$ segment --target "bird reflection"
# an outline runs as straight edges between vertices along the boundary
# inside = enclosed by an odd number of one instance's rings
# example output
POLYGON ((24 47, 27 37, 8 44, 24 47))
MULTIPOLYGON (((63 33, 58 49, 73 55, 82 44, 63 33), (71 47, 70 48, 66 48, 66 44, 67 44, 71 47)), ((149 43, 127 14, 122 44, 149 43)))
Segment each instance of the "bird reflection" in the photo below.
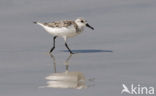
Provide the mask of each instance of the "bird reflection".
POLYGON ((71 59, 72 55, 73 54, 70 54, 64 63, 65 65, 65 72, 59 73, 61 72, 56 72, 56 60, 54 55, 52 54, 50 54, 51 58, 53 59, 54 73, 53 73, 50 75, 44 78, 47 80, 47 86, 45 87, 56 88, 68 88, 81 89, 86 88, 85 82, 85 78, 83 74, 84 73, 78 72, 70 72, 69 69, 69 60, 71 59))

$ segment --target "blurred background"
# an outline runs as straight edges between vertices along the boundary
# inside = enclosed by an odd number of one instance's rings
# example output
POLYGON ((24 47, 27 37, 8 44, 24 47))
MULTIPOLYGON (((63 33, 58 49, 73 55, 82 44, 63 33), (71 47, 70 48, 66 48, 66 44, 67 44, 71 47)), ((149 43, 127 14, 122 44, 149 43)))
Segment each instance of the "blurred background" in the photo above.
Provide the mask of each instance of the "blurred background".
MULTIPOLYGON (((93 96, 97 95, 110 96, 121 96, 122 85, 123 83, 129 85, 134 84, 138 84, 146 86, 154 86, 156 89, 156 79, 155 75, 156 71, 155 69, 156 57, 156 19, 156 1, 154 0, 0 0, 0 96, 48 96, 54 95, 59 96, 65 95, 66 96, 93 96), (48 22, 59 20, 74 20, 78 17, 82 17, 86 19, 90 25, 94 27, 94 31, 87 28, 82 34, 74 38, 69 39, 68 42, 71 49, 76 50, 81 53, 73 55, 70 61, 69 70, 83 73, 87 80, 91 78, 95 78, 94 82, 92 82, 94 86, 79 90, 75 89, 44 88, 40 88, 40 86, 45 86, 46 82, 45 77, 49 76, 53 71, 53 61, 48 53, 52 45, 52 37, 40 27, 34 24, 33 21, 48 22)), ((56 40, 56 48, 54 52, 56 60, 56 64, 58 72, 65 72, 64 62, 69 55, 69 53, 61 50, 66 50, 63 39, 58 37, 56 40)))

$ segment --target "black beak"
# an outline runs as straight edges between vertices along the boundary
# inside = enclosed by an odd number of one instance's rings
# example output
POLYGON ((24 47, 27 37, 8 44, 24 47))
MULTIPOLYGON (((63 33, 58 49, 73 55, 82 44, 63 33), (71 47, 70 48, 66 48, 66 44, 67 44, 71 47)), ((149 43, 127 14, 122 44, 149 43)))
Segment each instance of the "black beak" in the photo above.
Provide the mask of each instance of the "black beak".
POLYGON ((92 29, 93 30, 95 29, 87 23, 86 26, 92 29))

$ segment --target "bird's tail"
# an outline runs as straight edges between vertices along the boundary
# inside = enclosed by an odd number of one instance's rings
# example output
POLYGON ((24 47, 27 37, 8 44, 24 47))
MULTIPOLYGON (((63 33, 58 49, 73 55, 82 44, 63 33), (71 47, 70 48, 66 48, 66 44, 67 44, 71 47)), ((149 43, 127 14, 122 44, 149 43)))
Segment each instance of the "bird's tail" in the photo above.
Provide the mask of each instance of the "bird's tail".
POLYGON ((44 26, 43 23, 39 22, 36 22, 36 21, 32 23, 37 24, 43 27, 44 26))
POLYGON ((32 23, 37 24, 36 20, 35 22, 32 23))

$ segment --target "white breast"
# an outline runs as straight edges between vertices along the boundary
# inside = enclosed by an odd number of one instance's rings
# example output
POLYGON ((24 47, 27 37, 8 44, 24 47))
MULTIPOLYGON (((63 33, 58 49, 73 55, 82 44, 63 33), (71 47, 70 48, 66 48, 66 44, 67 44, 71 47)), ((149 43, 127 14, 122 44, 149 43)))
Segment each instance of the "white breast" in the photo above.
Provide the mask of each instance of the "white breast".
POLYGON ((74 26, 73 25, 68 27, 64 27, 58 28, 59 27, 51 28, 53 27, 44 26, 44 29, 49 33, 55 36, 59 36, 64 37, 62 36, 71 37, 78 35, 80 32, 76 32, 76 30, 74 26))

